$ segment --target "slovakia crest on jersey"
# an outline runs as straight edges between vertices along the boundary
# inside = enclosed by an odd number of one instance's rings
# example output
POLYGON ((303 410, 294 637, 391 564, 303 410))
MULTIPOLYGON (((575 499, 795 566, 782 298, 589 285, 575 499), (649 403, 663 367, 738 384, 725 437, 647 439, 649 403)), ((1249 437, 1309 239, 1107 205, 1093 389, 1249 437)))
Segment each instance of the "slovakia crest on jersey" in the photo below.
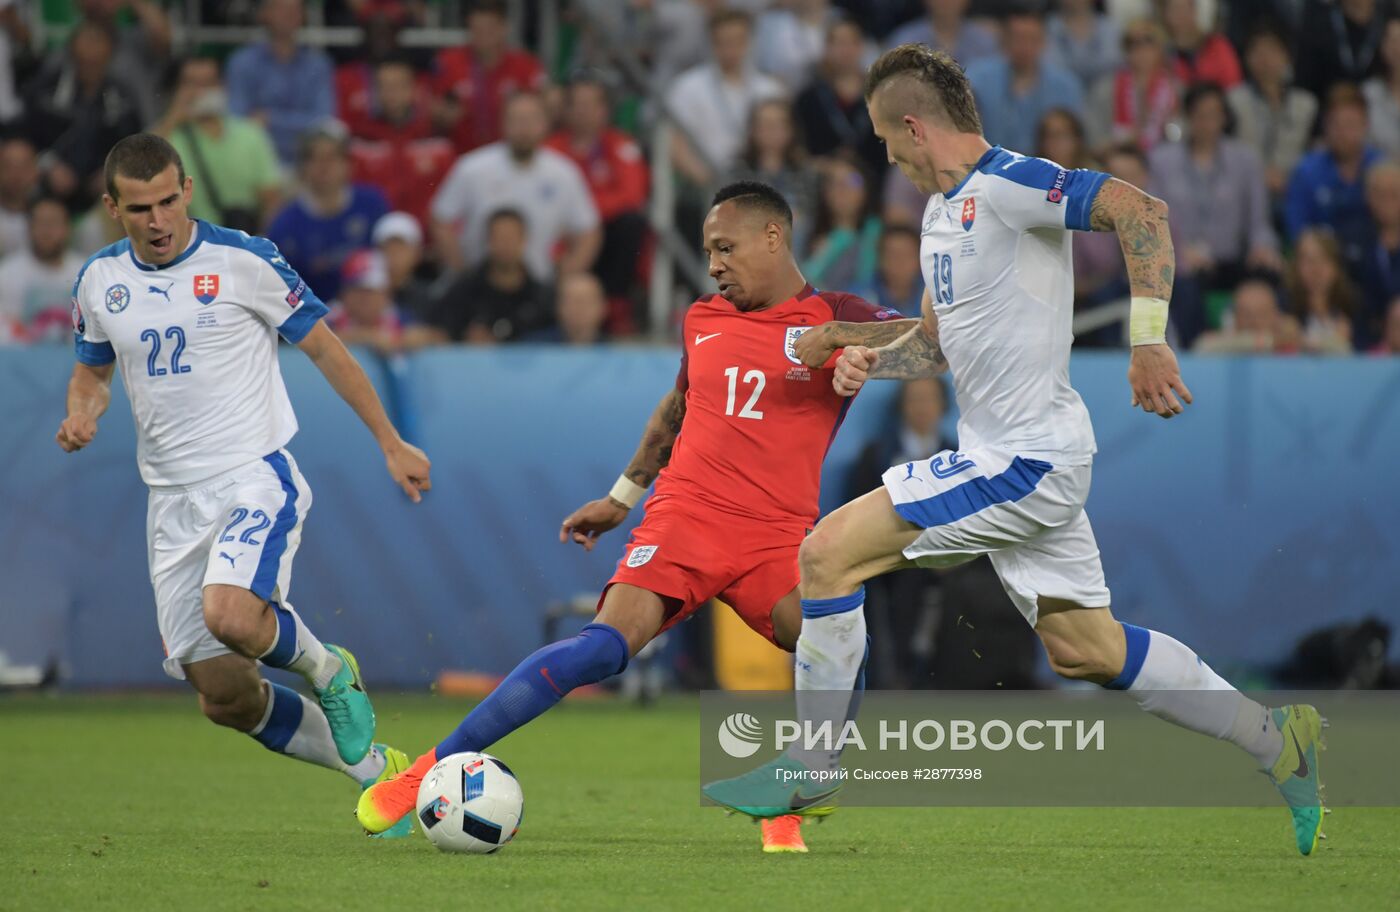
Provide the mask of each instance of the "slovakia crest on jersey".
POLYGON ((801 358, 796 354, 795 346, 797 339, 812 327, 806 326, 791 326, 786 328, 784 347, 784 352, 786 357, 795 364, 802 364, 801 358))
POLYGON ((963 204, 961 212, 961 224, 965 231, 969 231, 972 227, 974 223, 976 215, 976 206, 974 197, 969 197, 963 204))
POLYGON ((220 276, 216 274, 203 274, 194 276, 193 283, 193 290, 196 300, 201 304, 208 304, 214 301, 218 295, 220 286, 220 276))

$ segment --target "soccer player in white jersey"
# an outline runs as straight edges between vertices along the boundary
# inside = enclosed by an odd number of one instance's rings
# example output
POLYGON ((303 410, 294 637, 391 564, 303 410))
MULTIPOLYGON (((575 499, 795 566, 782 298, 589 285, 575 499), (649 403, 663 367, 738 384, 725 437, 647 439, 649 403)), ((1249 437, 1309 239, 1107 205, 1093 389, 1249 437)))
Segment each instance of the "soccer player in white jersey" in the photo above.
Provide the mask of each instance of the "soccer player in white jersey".
POLYGON ((175 149, 164 138, 145 133, 125 137, 110 150, 105 164, 105 205, 127 236, 90 257, 77 276, 72 297, 77 357, 56 442, 69 453, 90 445, 109 402, 112 374, 119 364, 136 425, 138 468, 148 487, 148 555, 167 674, 190 681, 209 720, 247 733, 273 751, 346 773, 364 788, 408 765, 403 753, 374 742, 375 718, 354 657, 344 648, 319 642, 287 601, 292 565, 312 495, 286 446, 298 428, 277 363, 278 334, 302 349, 368 427, 383 450, 389 474, 415 503, 430 486, 427 456, 399 437, 362 369, 322 319, 328 310, 268 240, 187 217, 194 188, 175 149), (312 686, 316 702, 261 677, 257 663, 296 672, 312 686))
MULTIPOLYGON (((1064 168, 987 144, 967 79, 950 55, 907 44, 885 53, 869 71, 865 90, 875 132, 887 144, 888 156, 929 197, 922 223, 923 322, 884 348, 846 347, 833 380, 838 391, 851 396, 870 378, 905 379, 951 371, 960 408, 959 449, 888 469, 883 486, 828 515, 804 542, 800 554, 803 623, 797 649, 798 691, 849 691, 865 652, 864 580, 906 566, 948 567, 988 554, 1008 594, 1044 643, 1051 667, 1062 676, 1127 691, 1151 714, 1242 747, 1276 782, 1292 812, 1297 848, 1306 856, 1317 846, 1322 813, 1316 763, 1322 723, 1313 706, 1264 707, 1235 690, 1183 644, 1164 634, 1114 620, 1094 537, 1084 508, 1096 446, 1087 411, 1069 381, 1073 287, 1071 231, 1115 231, 1119 235, 1132 288, 1130 385, 1132 405, 1168 419, 1192 401, 1164 335, 1175 264, 1164 203, 1104 173, 1064 168)), ((795 789, 779 770, 830 769, 840 761, 836 754, 794 751, 745 776, 706 785, 708 797, 753 816, 830 811, 831 781, 795 789)), ((832 352, 811 332, 796 343, 805 362, 815 364, 832 352)), ((817 718, 840 720, 845 704, 817 718)))

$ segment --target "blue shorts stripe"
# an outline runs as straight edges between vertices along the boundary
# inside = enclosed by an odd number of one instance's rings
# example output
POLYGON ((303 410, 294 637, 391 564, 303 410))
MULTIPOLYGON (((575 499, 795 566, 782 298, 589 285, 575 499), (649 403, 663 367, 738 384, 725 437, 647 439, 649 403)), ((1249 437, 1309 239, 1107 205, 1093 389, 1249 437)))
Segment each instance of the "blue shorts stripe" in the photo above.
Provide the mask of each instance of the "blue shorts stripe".
POLYGON ((1150 644, 1150 633, 1146 629, 1125 623, 1122 623, 1126 641, 1126 653, 1124 667, 1116 678, 1103 686, 1108 689, 1126 690, 1134 683, 1144 663, 1150 644))
POLYGON ((1052 464, 1043 461, 1016 456, 1005 471, 995 476, 974 478, 929 498, 894 505, 895 511, 904 519, 923 528, 950 524, 997 504, 1016 501, 1031 493, 1043 477, 1053 469, 1052 464))
POLYGON ((846 612, 862 608, 865 597, 865 591, 863 586, 850 595, 824 599, 801 599, 801 605, 802 617, 807 618, 818 618, 846 612))
POLYGON ((297 633, 296 621, 291 612, 272 601, 271 606, 277 621, 277 636, 272 648, 260 659, 264 664, 273 667, 284 668, 296 658, 297 633))
POLYGON ((270 750, 283 752, 301 723, 303 715, 302 699, 296 691, 281 685, 269 682, 270 688, 269 698, 272 702, 272 711, 263 729, 253 737, 270 750))
POLYGON ((296 502, 298 494, 286 457, 280 452, 275 452, 263 458, 277 474, 287 498, 278 512, 263 549, 249 590, 262 599, 270 600, 276 590, 281 558, 286 551, 288 534, 297 522, 296 502))

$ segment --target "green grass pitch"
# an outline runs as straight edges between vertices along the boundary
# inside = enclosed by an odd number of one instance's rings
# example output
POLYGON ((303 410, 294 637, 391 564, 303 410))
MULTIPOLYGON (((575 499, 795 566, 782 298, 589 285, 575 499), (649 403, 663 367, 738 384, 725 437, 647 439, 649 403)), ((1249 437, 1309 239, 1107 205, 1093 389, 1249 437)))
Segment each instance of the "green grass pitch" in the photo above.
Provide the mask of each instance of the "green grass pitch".
MULTIPOLYGON (((756 825, 698 804, 698 731, 695 701, 676 697, 648 710, 603 703, 568 704, 496 746, 522 780, 526 799, 525 823, 514 843, 494 857, 465 857, 439 854, 419 835, 392 843, 362 837, 352 817, 356 789, 341 776, 270 755, 250 740, 215 728, 199 717, 192 696, 0 697, 0 823, 0 910, 433 910, 748 909, 1097 909, 1346 910, 1400 908, 1400 809, 1339 809, 1327 822, 1328 839, 1313 859, 1296 856, 1284 809, 844 809, 823 824, 804 827, 810 856, 763 856, 756 825)), ((381 737, 415 754, 454 726, 469 704, 420 696, 378 696, 381 737)))

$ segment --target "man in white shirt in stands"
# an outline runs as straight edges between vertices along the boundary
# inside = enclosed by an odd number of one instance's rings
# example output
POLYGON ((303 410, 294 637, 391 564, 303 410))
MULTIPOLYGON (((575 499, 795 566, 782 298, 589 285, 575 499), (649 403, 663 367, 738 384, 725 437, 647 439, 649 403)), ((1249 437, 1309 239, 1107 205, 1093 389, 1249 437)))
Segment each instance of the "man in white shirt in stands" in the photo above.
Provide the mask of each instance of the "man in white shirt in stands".
POLYGON ((503 140, 465 154, 455 164, 431 203, 433 238, 440 259, 449 272, 456 273, 475 266, 484 255, 487 225, 492 214, 501 209, 515 209, 523 215, 527 231, 526 262, 532 274, 541 281, 550 281, 556 271, 567 273, 590 269, 603 242, 599 216, 588 187, 578 167, 564 155, 543 146, 550 125, 542 98, 534 92, 521 92, 508 99, 503 118, 503 140), (555 264, 552 254, 562 242, 564 250, 555 264))
POLYGON ((0 342, 9 341, 28 343, 47 341, 66 341, 71 333, 70 298, 72 279, 82 264, 83 258, 69 249, 70 225, 66 207, 56 198, 44 197, 31 202, 28 208, 28 244, 0 258, 0 342))

